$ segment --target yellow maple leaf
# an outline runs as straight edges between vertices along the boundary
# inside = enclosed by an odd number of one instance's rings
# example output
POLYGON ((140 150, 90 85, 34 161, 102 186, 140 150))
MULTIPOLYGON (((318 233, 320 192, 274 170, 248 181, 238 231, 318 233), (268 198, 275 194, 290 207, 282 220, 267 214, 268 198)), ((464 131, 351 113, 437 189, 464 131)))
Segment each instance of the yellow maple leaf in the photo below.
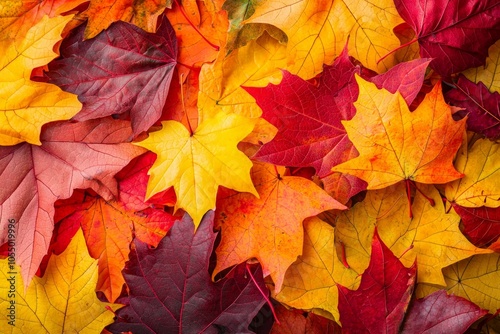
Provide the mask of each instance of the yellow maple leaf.
POLYGON ((446 197, 449 201, 454 202, 461 206, 468 207, 479 207, 484 206, 496 208, 500 206, 500 168, 498 163, 500 160, 500 144, 486 139, 479 139, 474 143, 470 149, 463 147, 455 162, 456 169, 465 174, 464 178, 448 183, 445 188, 446 197))
POLYGON ((491 253, 491 250, 478 248, 471 244, 461 232, 459 227, 460 217, 454 212, 446 213, 439 194, 433 185, 419 185, 420 190, 434 200, 434 206, 418 191, 412 204, 413 218, 408 215, 409 206, 403 182, 385 189, 368 192, 365 200, 353 206, 351 210, 341 213, 336 221, 337 237, 345 246, 346 258, 350 266, 361 272, 367 268, 370 260, 371 244, 375 226, 381 239, 401 261, 407 267, 412 265, 417 257, 418 282, 425 282, 445 286, 445 281, 441 272, 442 268, 474 255, 491 253))
POLYGON ((150 178, 148 183, 146 196, 147 200, 155 194, 173 186, 177 196, 177 201, 175 209, 182 208, 189 213, 197 227, 205 213, 209 210, 214 208, 217 190, 220 185, 242 192, 249 192, 258 196, 250 177, 250 170, 252 163, 247 156, 237 149, 237 143, 247 136, 253 129, 256 120, 233 114, 219 113, 215 117, 205 120, 192 135, 181 123, 174 121, 163 121, 161 131, 150 133, 148 138, 135 144, 143 147, 157 154, 157 159, 149 171, 150 178))
MULTIPOLYGON (((489 310, 490 313, 495 313, 500 307, 500 284, 497 283, 500 281, 500 254, 494 253, 492 254, 476 255, 447 267, 443 269, 443 274, 445 278, 448 293, 462 297, 476 304, 480 307, 489 310)), ((426 284, 419 284, 415 292, 417 298, 422 298, 437 290, 437 287, 426 284)))
POLYGON ((297 309, 321 309, 330 313, 335 319, 339 320, 338 303, 338 292, 337 283, 352 290, 358 287, 361 279, 360 272, 345 267, 338 258, 334 245, 334 228, 316 217, 304 220, 304 241, 303 254, 289 268, 286 273, 282 290, 274 297, 279 301, 297 309))
POLYGON ((393 53, 377 65, 377 61, 385 55, 400 46, 399 40, 393 32, 393 28, 403 22, 391 0, 379 0, 376 4, 365 0, 361 1, 349 0, 338 1, 274 0, 265 2, 255 8, 255 13, 245 23, 268 23, 276 26, 284 31, 288 35, 287 60, 287 70, 305 79, 311 78, 321 72, 324 64, 330 64, 341 52, 349 38, 349 54, 359 60, 367 67, 378 72, 384 72, 395 64, 395 57, 393 53))
POLYGON ((112 322, 114 314, 106 308, 107 304, 116 310, 120 305, 103 303, 96 297, 95 288, 98 278, 97 261, 89 256, 82 231, 79 230, 66 250, 60 256, 52 255, 43 278, 35 277, 25 293, 19 268, 7 259, 0 260, 0 306, 4 312, 0 320, 0 328, 2 333, 100 333, 104 327, 112 322), (15 315, 12 317, 5 317, 5 313, 15 315))
POLYGON ((58 55, 52 51, 52 46, 61 39, 61 32, 67 23, 71 20, 72 16, 49 18, 45 15, 42 20, 30 29, 24 38, 0 41, 0 52, 2 56, 0 60, 0 145, 14 145, 25 141, 32 144, 41 145, 39 137, 42 125, 49 122, 68 119, 75 115, 81 108, 81 104, 78 100, 76 95, 65 92, 55 85, 31 81, 30 77, 32 69, 46 64, 58 55))
POLYGON ((488 88, 491 93, 496 92, 500 93, 500 40, 499 40, 489 48, 485 66, 481 66, 476 68, 468 69, 462 73, 470 80, 476 83, 481 82, 488 88))
POLYGON ((455 122, 452 117, 451 107, 444 102, 440 84, 436 84, 432 91, 428 93, 422 102, 415 111, 411 112, 402 96, 397 91, 395 95, 384 89, 379 89, 373 84, 355 75, 359 86, 359 98, 354 104, 356 108, 356 114, 351 121, 342 121, 349 138, 360 153, 358 157, 336 166, 331 170, 356 176, 368 182, 368 189, 381 189, 403 180, 412 180, 418 182, 432 184, 449 182, 464 176, 455 170, 453 163, 453 157, 460 146, 465 132, 465 119, 455 122))
POLYGON ((237 113, 249 117, 260 117, 262 112, 251 95, 240 86, 257 87, 264 87, 270 83, 277 84, 281 81, 282 73, 279 69, 285 66, 286 54, 286 45, 280 43, 265 31, 258 39, 250 41, 247 45, 233 51, 226 57, 223 51, 219 55, 216 61, 212 64, 203 65, 200 75, 200 92, 198 98, 198 105, 200 121, 213 117, 220 112, 237 113))

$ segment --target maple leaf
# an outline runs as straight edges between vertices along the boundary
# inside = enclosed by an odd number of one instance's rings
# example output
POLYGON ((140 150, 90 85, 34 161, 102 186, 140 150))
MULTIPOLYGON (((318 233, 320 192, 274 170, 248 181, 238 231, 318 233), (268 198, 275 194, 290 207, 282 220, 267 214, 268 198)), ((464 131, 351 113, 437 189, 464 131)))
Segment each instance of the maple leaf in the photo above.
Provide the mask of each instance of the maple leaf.
POLYGON ((37 0, 35 1, 3 1, 0 7, 0 40, 7 39, 13 39, 25 36, 27 31, 41 20, 45 16, 53 17, 69 11, 88 0, 37 0))
POLYGON ((280 321, 280 325, 275 322, 269 334, 341 334, 341 327, 334 321, 317 315, 311 312, 307 312, 300 310, 288 310, 279 303, 275 308, 277 317, 280 321))
POLYGON ((148 173, 150 177, 147 188, 146 199, 161 191, 173 186, 178 199, 175 208, 183 208, 191 215, 196 226, 207 211, 214 208, 217 190, 220 185, 243 192, 249 192, 258 196, 250 178, 249 173, 252 163, 243 153, 236 148, 237 143, 252 131, 255 121, 235 114, 220 113, 200 124, 195 132, 191 134, 181 123, 174 121, 163 121, 161 131, 150 133, 148 138, 135 144, 148 149, 157 154, 158 158, 148 173))
POLYGON ((468 69, 462 73, 468 78, 468 79, 476 83, 482 82, 486 86, 491 93, 496 92, 500 93, 500 39, 488 49, 488 55, 485 66, 477 67, 479 68, 468 69))
POLYGON ((338 306, 338 284, 355 290, 359 283, 359 274, 354 270, 345 267, 338 257, 334 246, 333 248, 335 229, 315 216, 304 221, 304 243, 303 252, 293 264, 287 270, 283 284, 283 289, 275 296, 277 300, 295 308, 306 309, 321 309, 329 313, 329 319, 333 315, 334 319, 339 319, 338 306))
POLYGON ((496 92, 491 94, 483 83, 475 84, 461 76, 460 76, 454 88, 446 93, 445 97, 449 103, 464 109, 457 112, 458 117, 467 115, 467 127, 468 131, 473 131, 477 133, 482 134, 491 139, 500 138, 500 94, 496 92))
POLYGON ((500 144, 486 139, 479 139, 469 148, 463 147, 455 162, 456 169, 466 175, 462 179, 446 184, 445 191, 446 198, 450 201, 464 207, 479 207, 484 206, 496 208, 500 206, 500 190, 497 185, 500 183, 500 170, 497 163, 500 158, 500 144))
POLYGON ((0 215, 1 245, 7 241, 6 224, 7 219, 14 219, 20 223, 16 226, 17 244, 16 263, 21 266, 24 282, 28 285, 37 270, 41 260, 47 252, 53 229, 54 202, 58 199, 69 198, 73 190, 79 188, 91 188, 107 200, 111 200, 117 193, 117 184, 113 176, 134 157, 145 151, 126 142, 132 135, 129 123, 124 121, 107 119, 78 123, 68 123, 52 124, 46 127, 41 137, 42 146, 34 146, 25 143, 10 147, 0 147, 0 215))
POLYGON ((88 9, 81 14, 88 19, 88 23, 85 29, 84 36, 85 39, 90 39, 96 36, 103 30, 108 28, 110 24, 119 20, 131 23, 148 32, 155 32, 157 25, 157 19, 166 7, 171 8, 172 0, 143 1, 127 0, 119 0, 111 2, 105 2, 97 0, 91 0, 88 9))
POLYGON ((231 194, 226 197, 220 197, 217 203, 215 226, 222 230, 222 239, 216 251, 217 257, 217 264, 214 271, 214 275, 226 268, 254 257, 258 259, 266 276, 270 274, 275 284, 275 291, 280 291, 286 270, 302 252, 303 232, 302 222, 305 218, 313 216, 330 209, 346 209, 346 207, 336 201, 314 183, 302 177, 284 176, 286 168, 256 162, 251 172, 252 180, 256 187, 259 197, 247 193, 231 194))
MULTIPOLYGON (((476 255, 447 267, 442 270, 445 278, 448 293, 464 298, 474 303, 480 307, 494 314, 500 307, 500 287, 497 283, 500 279, 500 254, 495 253, 491 254, 486 254, 476 255)), ((424 284, 419 284, 415 292, 418 299, 429 295, 436 290, 435 286, 424 284)))
MULTIPOLYGON (((156 209, 147 209, 139 211, 127 209, 127 203, 120 201, 106 201, 99 197, 80 192, 72 202, 63 206, 65 211, 72 210, 71 214, 67 215, 60 223, 59 229, 68 229, 63 225, 81 225, 86 241, 90 255, 94 258, 99 260, 99 278, 96 289, 103 292, 110 302, 114 302, 120 295, 125 282, 121 272, 124 267, 130 251, 129 246, 134 237, 156 248, 158 243, 174 223, 175 218, 162 210, 156 209)), ((146 188, 146 182, 141 187, 146 188)), ((60 204, 57 209, 62 209, 60 204)))
POLYGON ((51 257, 47 270, 42 278, 35 277, 27 290, 25 290, 22 278, 17 275, 19 268, 10 264, 7 259, 0 260, 0 306, 5 310, 9 308, 13 299, 7 299, 9 290, 12 283, 16 286, 15 290, 14 319, 8 319, 4 316, 0 322, 3 333, 66 333, 70 332, 83 333, 99 333, 103 327, 112 322, 114 315, 106 306, 116 310, 120 305, 104 303, 97 298, 94 290, 98 277, 97 262, 89 256, 82 233, 78 231, 66 251, 60 255, 51 257), (7 325, 8 320, 13 320, 15 326, 7 325))
POLYGON ((368 192, 364 201, 358 203, 349 210, 340 214, 335 221, 337 241, 342 243, 345 249, 345 257, 348 264, 357 271, 363 271, 368 265, 370 257, 370 248, 375 226, 381 239, 402 262, 405 266, 410 266, 418 258, 418 282, 426 282, 442 286, 446 285, 441 269, 473 255, 491 253, 491 250, 477 248, 469 242, 461 232, 459 226, 460 217, 453 212, 446 213, 439 194, 435 187, 422 185, 420 190, 436 203, 433 207, 430 202, 421 192, 416 193, 412 203, 413 219, 408 216, 409 204, 405 192, 405 188, 403 182, 385 189, 368 192))
POLYGON ((383 72, 396 64, 393 55, 376 64, 381 57, 399 46, 399 41, 392 31, 394 27, 403 22, 397 12, 393 2, 386 0, 378 1, 376 5, 368 1, 305 1, 288 0, 284 1, 267 1, 256 7, 254 15, 244 23, 266 23, 274 25, 284 31, 288 35, 287 54, 287 70, 305 79, 309 79, 321 72, 324 64, 331 63, 335 57, 339 55, 349 39, 349 53, 362 62, 364 66, 379 72, 383 72))
POLYGON ((400 15, 415 30, 420 48, 420 54, 422 58, 434 58, 430 65, 434 70, 446 78, 453 74, 471 67, 482 65, 487 55, 487 49, 500 38, 500 3, 495 0, 475 0, 469 1, 465 4, 457 0, 440 0, 436 1, 422 0, 415 1, 411 0, 395 0, 394 3, 400 15))
POLYGON ((463 333, 477 320, 487 314, 487 311, 481 309, 476 305, 463 298, 453 295, 447 295, 445 290, 440 290, 424 298, 415 300, 409 307, 401 334, 422 333, 437 333, 458 332, 463 333))
POLYGON ((52 46, 60 40, 61 31, 70 20, 72 16, 63 17, 59 16, 52 18, 45 17, 28 31, 26 35, 14 40, 0 40, 0 50, 3 55, 0 62, 0 145, 14 145, 25 141, 29 143, 40 145, 40 132, 43 124, 58 120, 69 119, 82 108, 75 95, 64 92, 57 86, 45 83, 31 81, 30 76, 33 68, 44 65, 57 56, 52 50, 52 46))
POLYGON ((372 242, 370 264, 362 275, 359 287, 354 291, 339 285, 339 312, 343 332, 348 333, 376 332, 381 333, 397 333, 403 318, 411 297, 416 278, 416 261, 410 268, 406 268, 384 243, 380 239, 375 231, 372 242))
POLYGON ((115 333, 129 331, 136 333, 204 333, 216 333, 218 328, 233 333, 249 333, 247 326, 265 302, 261 291, 266 291, 262 276, 262 272, 259 266, 247 267, 245 263, 238 266, 216 283, 212 283, 208 269, 209 258, 217 235, 212 232, 213 212, 208 212, 195 233, 193 222, 186 213, 182 220, 176 222, 167 236, 163 238, 155 249, 151 249, 145 244, 137 240, 134 241, 135 249, 131 251, 130 260, 123 272, 130 291, 127 305, 116 312, 117 320, 107 328, 115 333))
POLYGON ((72 118, 81 121, 123 113, 130 113, 134 135, 146 131, 160 118, 176 63, 177 45, 174 31, 166 19, 155 33, 148 33, 130 24, 123 22, 115 23, 103 33, 90 40, 83 41, 84 25, 77 28, 63 42, 60 49, 62 58, 49 63, 49 70, 46 74, 50 81, 66 91, 76 94, 83 105, 82 110, 72 118))
POLYGON ((410 112, 406 103, 399 93, 393 94, 384 89, 379 90, 372 84, 356 76, 360 91, 358 99, 354 104, 357 111, 352 120, 342 122, 350 139, 356 148, 360 152, 360 156, 332 168, 332 170, 350 174, 358 177, 368 182, 368 189, 380 189, 404 180, 411 180, 423 183, 445 183, 459 178, 464 175, 457 172, 453 166, 453 157, 460 146, 465 132, 465 119, 457 122, 453 120, 450 106, 445 103, 441 91, 441 86, 438 82, 414 112, 410 112))
POLYGON ((464 227, 463 232, 472 243, 479 247, 488 247, 493 242, 500 238, 500 208, 490 208, 486 207, 474 208, 470 208, 462 207, 452 202, 453 209, 460 215, 464 227))

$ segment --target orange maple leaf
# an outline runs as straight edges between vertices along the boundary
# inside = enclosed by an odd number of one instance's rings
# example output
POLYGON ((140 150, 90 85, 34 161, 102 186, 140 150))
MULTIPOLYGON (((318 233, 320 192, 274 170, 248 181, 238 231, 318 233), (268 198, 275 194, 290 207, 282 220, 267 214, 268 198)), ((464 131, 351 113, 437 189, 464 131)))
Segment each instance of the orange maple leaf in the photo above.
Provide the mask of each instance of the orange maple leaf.
POLYGON ((283 176, 286 168, 263 163, 255 162, 252 171, 252 179, 261 198, 245 193, 240 193, 223 198, 218 201, 214 226, 222 229, 222 240, 216 251, 217 255, 217 265, 214 271, 214 275, 224 269, 253 257, 257 258, 261 264, 265 275, 270 274, 275 284, 275 290, 280 292, 286 270, 302 253, 304 234, 302 222, 305 218, 313 216, 330 209, 346 209, 346 207, 335 200, 311 181, 301 177, 289 176, 283 176))
POLYGON ((443 184, 464 176, 453 167, 453 159, 462 142, 465 131, 466 118, 457 122, 452 119, 452 108, 444 102, 440 83, 436 84, 433 89, 425 98, 415 111, 411 112, 403 98, 399 93, 393 94, 384 89, 379 89, 373 84, 356 76, 359 87, 359 98, 354 104, 357 110, 356 114, 352 120, 342 122, 348 134, 349 138, 360 153, 358 157, 336 166, 331 170, 350 174, 358 177, 368 182, 368 189, 381 189, 403 180, 410 180, 422 183, 433 184, 443 184))

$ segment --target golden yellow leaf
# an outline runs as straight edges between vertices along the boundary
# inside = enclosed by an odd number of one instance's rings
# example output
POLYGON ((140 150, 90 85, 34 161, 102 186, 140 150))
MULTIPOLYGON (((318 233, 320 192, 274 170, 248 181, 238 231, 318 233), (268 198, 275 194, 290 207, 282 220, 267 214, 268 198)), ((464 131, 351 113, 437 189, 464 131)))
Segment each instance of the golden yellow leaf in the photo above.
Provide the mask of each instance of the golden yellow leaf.
POLYGON ((380 58, 400 46, 399 40, 393 32, 393 28, 403 22, 396 9, 392 0, 380 0, 375 3, 367 1, 344 0, 340 1, 272 0, 263 2, 260 6, 256 7, 255 12, 245 23, 266 23, 274 25, 283 30, 288 35, 287 58, 287 70, 305 79, 310 79, 322 71, 323 64, 330 64, 342 51, 345 45, 349 39, 349 54, 359 60, 367 67, 378 72, 384 72, 395 64, 395 57, 393 53, 377 65, 380 58))
POLYGON ((445 188, 446 198, 450 201, 465 207, 479 207, 484 206, 496 208, 500 206, 500 144, 486 139, 479 139, 468 149, 462 149, 457 156, 455 163, 456 168, 465 175, 464 178, 448 183, 445 188))
POLYGON ((205 213, 209 210, 214 208, 217 190, 220 185, 242 192, 249 192, 258 196, 250 177, 250 170, 253 164, 242 152, 237 149, 237 143, 247 136, 253 129, 256 120, 233 114, 219 113, 215 117, 205 120, 192 135, 181 123, 174 121, 162 121, 163 128, 159 131, 150 133, 148 138, 135 144, 150 150, 158 155, 157 159, 149 171, 149 178, 146 196, 147 200, 155 194, 173 186, 177 196, 176 209, 180 207, 189 213, 197 227, 205 213))
POLYGON ((361 273, 343 266, 339 259, 333 246, 335 229, 315 216, 304 221, 304 242, 303 253, 287 270, 283 284, 283 289, 274 297, 279 301, 297 309, 310 309, 319 308, 331 313, 335 319, 339 320, 338 303, 338 294, 337 283, 350 289, 356 289, 360 283, 361 273))
POLYGON ((92 334, 101 332, 103 328, 113 321, 114 314, 105 308, 108 304, 115 310, 121 305, 102 303, 96 296, 95 289, 98 278, 97 261, 89 256, 82 231, 79 229, 67 249, 60 255, 51 257, 43 278, 35 277, 25 293, 19 267, 10 263, 8 259, 0 260, 0 306, 4 313, 0 319, 0 332, 7 333, 41 334, 46 333, 85 333, 92 334), (14 304, 15 310, 15 326, 11 326, 8 322, 12 319, 4 316, 11 313, 7 308, 14 304))
MULTIPOLYGON (((495 253, 491 254, 477 255, 461 261, 443 269, 443 274, 445 278, 448 292, 469 300, 481 307, 490 311, 490 313, 495 313, 497 309, 500 309, 500 273, 500 254, 495 253)), ((418 284, 415 294, 419 298, 425 297, 436 290, 435 286, 424 284, 418 284)))
POLYGON ((499 40, 489 48, 485 66, 469 69, 462 73, 470 80, 476 83, 481 82, 488 88, 491 93, 496 92, 500 93, 500 40, 499 40))
POLYGON ((222 111, 229 113, 237 113, 251 118, 260 117, 262 112, 251 95, 240 86, 257 87, 263 87, 270 83, 277 84, 281 81, 282 75, 280 68, 285 67, 286 51, 286 45, 280 43, 265 31, 258 39, 250 41, 247 45, 232 51, 226 58, 223 49, 214 64, 205 64, 200 73, 200 92, 198 98, 198 106, 200 123, 222 111))
POLYGON ((465 132, 465 119, 457 122, 453 120, 451 107, 444 102, 440 84, 436 84, 434 88, 414 111, 410 112, 408 106, 399 92, 392 94, 384 89, 379 89, 373 84, 355 75, 359 86, 359 98, 354 104, 356 108, 356 114, 351 121, 342 121, 349 137, 360 154, 360 156, 336 166, 331 170, 356 176, 368 182, 368 189, 380 189, 403 180, 412 180, 418 182, 431 184, 444 183, 460 178, 462 174, 456 171, 453 165, 453 158, 460 146, 465 132))
POLYGON ((491 253, 491 250, 478 248, 471 244, 460 231, 459 226, 460 218, 454 211, 446 214, 439 192, 432 185, 418 185, 420 190, 435 201, 434 207, 418 191, 412 204, 413 219, 409 217, 409 204, 407 200, 404 184, 400 183, 382 190, 369 191, 364 201, 358 203, 350 210, 340 214, 336 222, 336 230, 337 240, 345 245, 346 258, 349 265, 357 271, 361 272, 368 267, 371 251, 371 243, 375 226, 381 239, 401 261, 407 267, 411 266, 417 257, 418 282, 425 282, 444 286, 445 282, 441 271, 444 267, 476 254, 482 254, 491 253))
POLYGON ((72 16, 49 18, 45 15, 42 20, 30 29, 24 38, 19 38, 12 41, 6 40, 0 41, 0 52, 2 56, 0 60, 0 145, 14 145, 25 141, 32 144, 41 145, 39 137, 42 125, 49 122, 68 119, 75 115, 81 108, 81 104, 78 100, 76 95, 65 92, 55 85, 31 81, 30 76, 33 68, 47 64, 58 55, 52 51, 52 46, 61 39, 61 32, 67 23, 71 20, 72 16))

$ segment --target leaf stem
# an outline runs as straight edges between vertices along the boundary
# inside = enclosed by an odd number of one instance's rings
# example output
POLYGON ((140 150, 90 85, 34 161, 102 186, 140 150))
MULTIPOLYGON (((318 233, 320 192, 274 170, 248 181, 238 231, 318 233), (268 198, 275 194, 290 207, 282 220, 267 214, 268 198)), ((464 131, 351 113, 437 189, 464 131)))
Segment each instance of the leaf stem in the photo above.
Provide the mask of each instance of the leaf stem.
POLYGON ((382 61, 387 57, 397 51, 414 43, 418 41, 418 38, 416 38, 396 48, 385 55, 377 61, 377 65, 378 64, 382 61))
POLYGON ((276 165, 273 165, 278 179, 281 180, 282 179, 280 174, 279 173, 276 165))
POLYGON ((400 259, 409 251, 414 248, 414 244, 412 244, 400 255, 399 259, 400 259))
POLYGON ((273 306, 270 300, 267 296, 267 294, 265 294, 257 283, 251 272, 250 267, 248 263, 246 263, 246 269, 255 285, 264 298, 268 304, 271 310, 276 323, 279 324, 280 324, 279 319, 278 319, 273 306))
POLYGON ((415 188, 423 197, 427 199, 432 207, 435 206, 435 203, 434 199, 433 199, 429 197, 420 190, 416 185, 417 184, 412 183, 412 184, 415 188))
POLYGON ((179 80, 181 96, 181 101, 184 114, 186 117, 190 133, 191 137, 193 134, 193 130, 189 119, 189 115, 187 113, 185 106, 184 96, 183 87, 183 77, 184 73, 181 73, 179 76, 179 80))
POLYGON ((407 179, 405 180, 406 184, 406 190, 409 207, 409 216, 411 220, 413 217, 413 215, 411 205, 411 181, 407 179))
POLYGON ((340 240, 341 250, 341 261, 345 268, 350 269, 350 267, 347 261, 346 256, 345 244, 341 241, 340 240))
POLYGON ((192 22, 187 15, 183 7, 179 2, 178 0, 174 0, 174 2, 178 5, 181 12, 184 17, 193 28, 205 41, 207 43, 213 48, 216 50, 214 51, 219 51, 220 49, 220 47, 210 42, 201 32, 192 22))

